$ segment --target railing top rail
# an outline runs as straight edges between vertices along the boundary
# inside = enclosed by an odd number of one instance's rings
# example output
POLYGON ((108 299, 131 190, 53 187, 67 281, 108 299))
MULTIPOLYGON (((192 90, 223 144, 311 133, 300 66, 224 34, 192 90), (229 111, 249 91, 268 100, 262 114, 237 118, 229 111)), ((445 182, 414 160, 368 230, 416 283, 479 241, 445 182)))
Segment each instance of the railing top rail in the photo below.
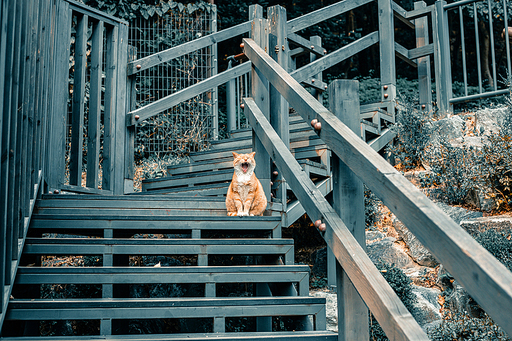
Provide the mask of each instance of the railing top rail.
MULTIPOLYGON (((445 213, 359 137, 316 100, 303 88, 279 65, 271 58, 251 39, 244 39, 244 52, 254 65, 269 81, 298 113, 307 121, 317 119, 321 124, 320 137, 340 158, 383 202, 414 234, 467 290, 471 295, 507 333, 512 334, 512 273, 477 242, 445 213)), ((334 238, 340 238, 331 230, 335 228, 327 222, 329 234, 334 238)), ((312 220, 325 219, 317 212, 313 212, 312 220)), ((333 249, 337 258, 343 257, 338 250, 333 249)), ((370 308, 376 302, 366 302, 370 308)), ((362 296, 362 288, 356 287, 362 296)))
POLYGON ((447 10, 462 6, 474 3, 474 2, 485 1, 483 0, 462 0, 450 4, 444 5, 444 9, 447 10))
POLYGON ((80 13, 88 15, 88 16, 97 20, 102 21, 113 26, 124 25, 128 26, 129 24, 127 21, 105 13, 89 6, 83 4, 75 0, 64 0, 69 3, 71 9, 76 11, 80 13))
POLYGON ((251 28, 251 21, 248 21, 234 26, 179 45, 137 60, 128 63, 128 75, 132 75, 157 65, 182 56, 211 45, 249 32, 251 28))
POLYGON ((344 0, 325 7, 304 15, 288 21, 287 26, 288 32, 293 33, 309 27, 354 9, 363 5, 375 1, 373 0, 344 0))

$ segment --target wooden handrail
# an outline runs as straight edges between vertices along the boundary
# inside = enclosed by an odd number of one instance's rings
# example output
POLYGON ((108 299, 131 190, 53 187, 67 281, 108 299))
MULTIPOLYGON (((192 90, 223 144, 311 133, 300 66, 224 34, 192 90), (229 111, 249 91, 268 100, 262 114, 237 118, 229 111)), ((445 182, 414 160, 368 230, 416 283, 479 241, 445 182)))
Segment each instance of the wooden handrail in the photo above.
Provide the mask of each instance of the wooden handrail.
POLYGON ((379 36, 378 32, 372 32, 354 42, 344 46, 339 49, 308 64, 298 69, 291 73, 292 77, 299 82, 303 81, 307 78, 317 74, 342 61, 375 44, 379 42, 379 36))
POLYGON ((126 126, 132 126, 139 122, 151 117, 180 103, 196 96, 208 90, 223 84, 246 73, 250 72, 251 68, 251 62, 246 62, 230 69, 224 71, 212 77, 206 79, 163 98, 133 111, 129 112, 126 117, 126 126))
POLYGON ((378 270, 341 219, 312 181, 302 169, 291 153, 272 127, 252 98, 244 98, 244 112, 256 134, 294 192, 309 216, 314 221, 319 219, 328 226, 323 237, 367 305, 372 312, 387 335, 393 335, 395 340, 428 340, 428 337, 411 315, 378 270))
MULTIPOLYGON (((410 230, 466 289, 477 302, 507 333, 512 335, 512 273, 477 242, 434 203, 406 179, 384 159, 322 105, 269 56, 252 39, 244 39, 244 51, 253 64, 281 94, 288 102, 307 122, 317 118, 322 127, 319 136, 332 150, 383 202, 410 230)), ((331 241, 330 238, 335 238, 334 227, 327 221, 328 229, 324 237, 329 245, 339 245, 337 241, 331 241)), ((318 210, 313 208, 311 218, 325 220, 318 210)), ((332 248, 339 260, 342 256, 340 248, 332 248)), ((369 297, 370 301, 365 301, 370 308, 375 305, 375 298, 369 297)), ((386 332, 385 321, 379 320, 378 312, 372 310, 386 332)), ((307 195, 311 194, 313 199, 317 200, 312 189, 307 189, 307 195)), ((362 297, 366 293, 355 284, 362 297)), ((350 269, 350 271, 363 271, 363 269, 350 269)), ((275 150, 271 155, 277 157, 275 150)))
POLYGON ((363 5, 375 1, 373 0, 344 0, 312 12, 291 20, 289 20, 287 24, 288 32, 293 33, 309 27, 329 19, 347 12, 363 5))
POLYGON ((137 60, 128 63, 128 75, 132 75, 147 69, 149 68, 182 56, 211 45, 249 32, 252 23, 248 21, 232 27, 222 30, 174 47, 165 50, 137 60))

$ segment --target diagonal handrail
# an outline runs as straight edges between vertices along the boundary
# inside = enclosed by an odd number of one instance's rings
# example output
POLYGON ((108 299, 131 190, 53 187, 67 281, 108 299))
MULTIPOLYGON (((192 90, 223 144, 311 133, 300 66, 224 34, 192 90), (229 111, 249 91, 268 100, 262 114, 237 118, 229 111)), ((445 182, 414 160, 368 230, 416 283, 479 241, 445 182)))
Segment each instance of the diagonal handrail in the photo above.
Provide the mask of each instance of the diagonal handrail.
MULTIPOLYGON (((331 149, 383 202, 414 234, 464 287, 479 304, 507 333, 512 334, 512 273, 477 242, 426 196, 406 179, 385 160, 298 84, 288 73, 269 56, 252 39, 244 39, 244 52, 258 71, 262 73, 300 115, 308 122, 316 118, 322 127, 319 136, 331 149)), ((324 237, 329 245, 337 245, 339 237, 336 226, 331 226, 332 221, 326 221, 328 228, 324 237)), ((317 210, 307 211, 312 220, 327 219, 317 210)), ((362 269, 345 269, 351 279, 362 269)), ((344 261, 340 253, 344 250, 333 249, 342 266, 344 261)), ((365 301, 371 310, 375 303, 370 294, 370 301, 365 301)), ((364 291, 365 287, 359 287, 354 283, 360 294, 368 297, 364 291)), ((275 158, 275 152, 269 153, 275 158)), ((379 316, 375 315, 380 324, 379 316)))
POLYGON ((344 223, 309 177, 304 172, 284 143, 279 137, 252 98, 244 98, 245 112, 252 127, 265 148, 272 158, 312 220, 321 219, 328 227, 324 237, 327 243, 365 302, 377 319, 387 335, 393 335, 395 340, 428 340, 428 337, 411 315, 390 286, 380 274, 378 270, 355 238, 344 223))

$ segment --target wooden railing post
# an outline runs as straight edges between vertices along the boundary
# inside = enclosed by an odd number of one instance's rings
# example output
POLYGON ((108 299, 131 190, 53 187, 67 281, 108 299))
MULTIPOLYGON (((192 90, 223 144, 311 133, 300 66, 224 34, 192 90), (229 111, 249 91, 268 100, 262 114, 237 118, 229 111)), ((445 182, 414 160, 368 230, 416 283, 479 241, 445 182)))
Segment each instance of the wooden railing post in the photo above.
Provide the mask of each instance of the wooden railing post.
MULTIPOLYGON (((267 15, 270 27, 269 30, 269 55, 280 65, 286 70, 288 69, 289 55, 289 49, 287 39, 287 16, 286 9, 281 6, 272 6, 267 9, 267 15)), ((274 129, 280 137, 287 147, 289 147, 289 107, 286 101, 274 87, 270 84, 270 122, 274 129)), ((283 211, 286 211, 286 184, 285 180, 281 174, 277 173, 273 180, 276 190, 276 198, 281 201, 283 211)), ((277 172, 277 168, 273 167, 272 172, 277 172)))
MULTIPOLYGON (((322 38, 319 36, 311 36, 310 39, 311 44, 321 47, 322 45, 322 38)), ((312 88, 312 96, 318 99, 321 104, 322 102, 322 92, 312 88)), ((317 59, 317 55, 314 53, 310 53, 310 62, 314 62, 317 59)), ((318 81, 322 81, 322 72, 319 73, 313 76, 318 81)))
POLYGON ((388 112, 394 113, 394 105, 396 97, 396 75, 395 52, 394 27, 394 17, 392 5, 392 0, 378 0, 379 38, 380 62, 381 90, 381 101, 389 103, 388 108, 388 112))
MULTIPOLYGON (((255 172, 263 187, 268 201, 271 197, 271 188, 270 181, 271 167, 269 155, 261 143, 258 137, 253 133, 253 149, 256 153, 255 158, 257 166, 255 172)), ((251 86, 252 96, 260 109, 269 120, 270 113, 269 82, 262 73, 253 66, 251 72, 251 86)), ((254 41, 268 53, 269 46, 268 41, 269 36, 268 33, 269 29, 268 20, 263 18, 263 8, 258 5, 251 5, 249 9, 250 17, 253 21, 251 37, 254 41)))
MULTIPOLYGON (((125 157, 125 183, 124 194, 133 192, 134 165, 134 160, 135 126, 131 125, 126 127, 127 131, 126 132, 125 157)), ((128 76, 127 91, 127 111, 133 111, 136 107, 136 75, 128 76)), ((137 49, 132 46, 128 46, 128 62, 135 60, 137 57, 137 49)))
MULTIPOLYGON (((337 155, 333 153, 332 161, 333 195, 333 207, 364 250, 366 245, 365 232, 364 190, 362 181, 339 159, 337 155)), ((369 336, 368 327, 368 309, 344 270, 336 261, 336 281, 338 300, 338 330, 339 340, 368 340, 369 336)), ((360 129, 359 110, 360 106, 358 92, 360 82, 352 80, 336 80, 329 85, 329 108, 335 115, 353 131, 358 134, 360 129)))
MULTIPOLYGON (((236 79, 230 79, 226 84, 226 96, 227 118, 227 122, 226 127, 228 135, 233 131, 237 129, 236 120, 236 111, 237 113, 236 107, 237 103, 236 99, 236 79)), ((228 64, 227 68, 228 70, 233 67, 232 63, 235 61, 233 57, 228 57, 228 64)))
MULTIPOLYGON (((426 56, 417 59, 419 94, 419 98, 420 110, 426 112, 430 112, 432 108, 431 70, 430 69, 430 56, 426 56)), ((416 47, 421 47, 429 44, 428 18, 425 16, 415 20, 416 47)), ((418 1, 414 3, 414 9, 418 10, 426 7, 426 3, 423 1, 418 1)))
POLYGON ((452 83, 450 57, 450 46, 448 26, 448 16, 444 8, 446 1, 439 0, 435 2, 435 9, 433 17, 434 64, 435 64, 436 98, 439 114, 442 117, 452 112, 454 107, 450 104, 450 100, 452 97, 452 83))

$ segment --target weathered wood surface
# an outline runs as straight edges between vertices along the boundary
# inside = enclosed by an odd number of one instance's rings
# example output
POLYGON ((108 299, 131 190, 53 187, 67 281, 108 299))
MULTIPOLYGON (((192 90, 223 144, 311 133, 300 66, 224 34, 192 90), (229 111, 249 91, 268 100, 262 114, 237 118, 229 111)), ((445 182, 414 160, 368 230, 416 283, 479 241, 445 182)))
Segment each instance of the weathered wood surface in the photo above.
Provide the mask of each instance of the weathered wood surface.
MULTIPOLYGON (((303 117, 306 121, 315 118, 323 125, 319 135, 349 167, 415 235, 421 243, 431 251, 436 258, 468 291, 490 316, 508 333, 512 333, 512 321, 507 317, 512 316, 512 273, 479 244, 475 240, 371 148, 319 103, 255 44, 249 39, 245 39, 245 52, 255 66, 263 72, 288 101, 303 117), (482 286, 488 289, 481 290, 482 286)), ((377 318, 385 330, 392 325, 383 326, 390 320, 386 319, 382 322, 377 318)), ((367 297, 365 301, 373 312, 372 306, 367 297)), ((311 218, 318 219, 322 215, 318 213, 311 218)), ((343 266, 343 259, 338 259, 343 266)))
MULTIPOLYGON (((236 341, 240 340, 247 341, 259 341, 263 340, 282 341, 296 340, 313 341, 337 341, 337 334, 330 331, 295 331, 256 332, 246 332, 242 335, 236 334, 232 332, 226 333, 216 332, 214 336, 216 341, 236 341)), ((181 341, 185 339, 193 341, 208 341, 212 339, 212 334, 195 333, 191 334, 159 334, 155 335, 147 334, 143 336, 147 340, 175 341, 177 340, 181 341)), ((132 335, 111 335, 107 337, 102 337, 103 340, 116 341, 139 340, 132 335)), ((33 340, 33 337, 3 337, 2 341, 24 341, 33 340)), ((84 341, 96 341, 100 336, 75 336, 74 339, 84 341)), ((56 341, 55 336, 50 336, 46 337, 40 336, 37 339, 41 341, 56 341)))
POLYGON ((315 44, 309 40, 308 40, 297 34, 293 33, 288 33, 287 37, 289 41, 290 41, 298 45, 305 50, 310 51, 308 52, 314 53, 320 56, 322 56, 328 52, 320 45, 315 44))
POLYGON ((135 125, 138 121, 142 121, 176 105, 206 91, 223 84, 246 73, 250 72, 251 68, 251 63, 244 63, 231 69, 229 69, 220 73, 174 93, 133 111, 132 111, 127 114, 126 125, 129 126, 135 125), (136 119, 136 114, 140 118, 136 119))
MULTIPOLYGON (((360 245, 334 210, 307 176, 300 171, 300 167, 269 124, 262 115, 252 99, 245 99, 246 116, 273 158, 279 169, 284 175, 312 221, 321 220, 327 227, 324 238, 348 276, 371 311, 376 317, 387 335, 393 336, 397 340, 428 340, 428 338, 386 281, 381 275, 360 245)), ((255 44, 246 38, 245 43, 246 53, 254 48, 255 44)), ((249 54, 251 59, 257 58, 250 51, 249 54)), ((296 85, 303 89, 296 81, 296 85)), ((268 76, 272 73, 265 72, 268 76)))
POLYGON ((313 315, 320 319, 324 319, 323 323, 325 327, 325 299, 309 297, 261 297, 256 298, 238 297, 234 298, 166 298, 160 299, 156 298, 138 299, 112 299, 107 301, 99 299, 90 299, 86 300, 70 299, 61 302, 57 300, 48 301, 42 300, 11 300, 11 308, 7 315, 8 319, 33 320, 43 319, 50 320, 62 320, 110 318, 122 319, 133 318, 193 318, 219 316, 292 316, 313 315))
POLYGON ((368 33, 367 35, 320 58, 311 63, 310 63, 291 73, 291 76, 296 80, 300 82, 317 74, 338 63, 379 42, 379 32, 368 33))
POLYGON ((132 75, 157 65, 179 57, 200 49, 204 48, 216 43, 221 42, 239 35, 249 32, 251 28, 251 22, 248 21, 194 40, 151 55, 147 57, 136 60, 132 62, 128 63, 128 75, 132 75), (140 68, 137 67, 139 64, 140 68))

